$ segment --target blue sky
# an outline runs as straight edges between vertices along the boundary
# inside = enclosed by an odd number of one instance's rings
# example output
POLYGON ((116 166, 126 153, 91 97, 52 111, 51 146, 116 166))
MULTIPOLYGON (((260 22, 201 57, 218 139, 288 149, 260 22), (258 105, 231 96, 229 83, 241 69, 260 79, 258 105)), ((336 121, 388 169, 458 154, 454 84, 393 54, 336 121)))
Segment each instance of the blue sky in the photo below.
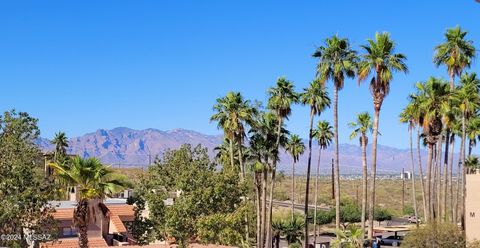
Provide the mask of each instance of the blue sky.
MULTIPOLYGON (((221 133, 209 119, 215 99, 224 95, 231 90, 242 92, 247 98, 265 101, 267 88, 273 85, 279 76, 285 76, 296 83, 297 90, 304 88, 315 75, 315 61, 310 55, 326 38, 334 34, 349 38, 356 49, 377 31, 388 31, 397 44, 397 51, 407 55, 410 74, 395 76, 390 94, 385 101, 381 116, 380 126, 382 134, 378 143, 403 148, 408 147, 407 128, 398 122, 398 114, 407 101, 407 95, 412 92, 414 82, 425 79, 431 75, 446 77, 445 68, 436 68, 432 63, 433 47, 442 41, 445 29, 458 25, 469 31, 468 38, 474 40, 476 46, 480 48, 480 4, 473 0, 453 1, 219 1, 4 1, 0 3, 0 80, 1 84, 0 105, 2 111, 13 108, 27 112, 40 119, 39 123, 43 137, 52 137, 56 131, 63 130, 70 136, 77 136, 97 129, 124 126, 137 129, 154 128, 165 130, 176 128, 186 128, 210 134, 221 133)), ((348 140, 349 129, 347 125, 359 111, 372 111, 372 101, 366 84, 358 86, 356 80, 348 80, 344 89, 340 93, 339 114, 341 143, 358 143, 348 140)), ((287 125, 291 131, 306 137, 308 129, 308 109, 297 105, 287 125)), ((330 109, 322 115, 322 119, 333 120, 330 109)), ((479 63, 475 63, 472 70, 479 72, 479 63)))

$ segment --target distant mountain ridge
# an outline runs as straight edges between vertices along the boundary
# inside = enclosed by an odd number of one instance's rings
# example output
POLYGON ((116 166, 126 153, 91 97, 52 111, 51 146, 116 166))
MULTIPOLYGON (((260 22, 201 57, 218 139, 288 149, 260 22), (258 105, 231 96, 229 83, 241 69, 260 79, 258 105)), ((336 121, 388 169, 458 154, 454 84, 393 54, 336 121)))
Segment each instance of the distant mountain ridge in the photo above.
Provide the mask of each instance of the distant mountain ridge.
MULTIPOLYGON (((215 147, 222 143, 223 136, 219 135, 207 135, 192 130, 178 129, 166 131, 151 128, 142 130, 137 130, 124 127, 120 127, 109 130, 101 129, 94 132, 70 139, 68 152, 83 157, 98 157, 102 162, 118 166, 145 166, 154 160, 156 156, 161 156, 166 149, 175 149, 186 143, 194 146, 200 144, 208 149, 210 155, 213 159, 215 147)), ((377 167, 379 173, 399 173, 403 168, 410 171, 410 151, 406 149, 400 149, 387 146, 378 145, 377 167)), ((358 145, 346 144, 340 144, 340 155, 341 173, 359 173, 361 166, 361 149, 358 145)), ((334 154, 332 146, 322 152, 321 167, 322 172, 330 172, 331 162, 334 154)), ((282 152, 280 159, 279 168, 287 173, 291 168, 291 157, 282 152)), ((51 151, 55 148, 48 139, 40 138, 36 144, 44 151, 51 151)), ((307 150, 301 157, 297 167, 297 172, 302 173, 306 172, 307 156, 307 150)), ((318 159, 318 146, 314 144, 312 152, 312 171, 315 171, 318 159)), ((422 150, 423 165, 425 165, 426 153, 422 150)), ((371 153, 369 145, 366 156, 370 157, 371 153)))

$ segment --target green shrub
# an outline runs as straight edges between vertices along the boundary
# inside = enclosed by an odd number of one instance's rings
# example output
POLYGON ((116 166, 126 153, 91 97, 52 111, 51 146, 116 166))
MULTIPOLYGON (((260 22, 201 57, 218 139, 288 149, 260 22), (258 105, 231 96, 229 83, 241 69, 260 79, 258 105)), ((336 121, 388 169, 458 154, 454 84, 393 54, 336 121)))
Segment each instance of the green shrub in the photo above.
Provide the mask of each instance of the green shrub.
POLYGON ((415 213, 415 211, 413 207, 409 205, 407 205, 403 210, 403 214, 406 215, 413 216, 415 213))
POLYGON ((384 208, 378 207, 375 210, 374 215, 374 219, 377 221, 381 222, 386 220, 390 220, 392 219, 392 215, 389 210, 384 208))
POLYGON ((423 247, 465 247, 466 244, 461 231, 456 225, 449 223, 433 223, 420 227, 420 228, 407 233, 403 243, 402 242, 402 247, 420 248, 423 247))

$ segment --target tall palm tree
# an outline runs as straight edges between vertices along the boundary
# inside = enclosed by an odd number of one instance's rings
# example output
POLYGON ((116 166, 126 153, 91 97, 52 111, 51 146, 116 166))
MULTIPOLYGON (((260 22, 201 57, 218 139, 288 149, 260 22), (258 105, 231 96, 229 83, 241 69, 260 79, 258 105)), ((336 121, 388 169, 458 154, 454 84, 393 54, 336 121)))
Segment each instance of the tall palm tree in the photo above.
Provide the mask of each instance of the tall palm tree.
POLYGON ((325 121, 319 121, 316 128, 313 133, 313 135, 316 139, 318 143, 319 149, 319 153, 318 157, 316 174, 315 179, 315 197, 314 202, 315 206, 314 211, 314 244, 316 244, 317 232, 317 218, 318 196, 319 192, 318 191, 318 180, 320 172, 321 151, 326 149, 331 143, 333 139, 334 134, 332 130, 333 129, 329 122, 325 121))
POLYGON ((310 183, 311 165, 312 148, 313 130, 313 123, 315 115, 320 115, 326 108, 330 106, 330 99, 327 93, 319 80, 315 80, 310 83, 309 87, 304 89, 300 96, 300 100, 302 104, 310 107, 309 137, 308 149, 309 149, 307 166, 307 170, 306 187, 304 208, 305 214, 305 238, 307 244, 308 242, 308 217, 307 219, 308 208, 310 183))
POLYGON ((466 123, 473 115, 480 106, 479 91, 480 80, 477 78, 475 73, 470 74, 466 73, 461 76, 461 84, 458 90, 455 91, 452 97, 452 101, 455 106, 457 106, 461 113, 462 121, 462 130, 460 150, 460 157, 461 163, 464 167, 462 171, 462 195, 461 216, 461 220, 463 231, 465 227, 464 225, 465 209, 465 197, 466 193, 465 182, 466 177, 465 162, 465 152, 466 128, 466 123))
POLYGON ((465 161, 466 173, 468 174, 475 173, 476 169, 478 169, 480 165, 480 161, 479 157, 474 155, 475 156, 468 156, 465 161))
MULTIPOLYGON (((414 215, 417 220, 418 220, 418 211, 416 197, 415 173, 414 153, 413 150, 413 129, 414 129, 416 125, 415 112, 415 105, 411 103, 407 105, 407 107, 401 112, 400 117, 400 122, 409 124, 408 125, 410 146, 410 155, 412 175, 412 199, 414 211, 414 215)), ((417 226, 419 225, 419 221, 417 221, 417 226)))
POLYGON ((366 80, 373 71, 374 75, 370 81, 370 90, 373 97, 374 113, 372 152, 372 159, 371 188, 369 214, 369 239, 373 238, 373 227, 375 198, 375 187, 377 159, 377 143, 380 112, 383 101, 390 91, 390 83, 393 79, 393 72, 401 72, 408 73, 408 66, 405 64, 406 56, 400 53, 395 53, 395 45, 389 34, 385 32, 381 33, 376 32, 374 40, 368 38, 368 44, 361 46, 365 51, 361 61, 358 66, 358 76, 359 82, 366 80))
POLYGON ((79 194, 79 199, 76 207, 74 211, 74 223, 79 231, 79 247, 84 248, 88 248, 88 225, 94 215, 91 210, 95 208, 92 204, 92 200, 100 200, 119 192, 130 185, 123 176, 115 173, 111 168, 104 165, 98 160, 94 158, 83 159, 78 157, 74 157, 69 164, 54 163, 50 164, 55 170, 57 176, 68 183, 73 187, 77 187, 79 194))
POLYGON ((292 134, 285 147, 285 149, 291 156, 293 161, 292 166, 292 197, 291 201, 292 205, 292 220, 294 219, 295 207, 294 208, 295 200, 295 166, 298 161, 300 156, 300 155, 304 154, 305 146, 301 139, 298 135, 294 134, 292 134))
POLYGON ((468 156, 472 156, 471 155, 473 148, 476 144, 477 140, 480 136, 480 117, 477 112, 469 120, 467 124, 467 127, 466 134, 469 141, 468 154, 468 156))
MULTIPOLYGON (((313 55, 315 57, 319 59, 317 67, 317 76, 323 85, 329 79, 333 80, 334 90, 334 105, 333 109, 334 119, 334 123, 335 163, 335 188, 336 224, 336 229, 340 228, 340 184, 339 153, 338 128, 338 91, 343 89, 345 77, 350 78, 354 78, 358 59, 355 51, 350 46, 348 39, 333 36, 325 40, 325 45, 318 48, 313 55)), ((306 242, 305 247, 308 247, 308 242, 306 242)))
POLYGON ((455 85, 455 76, 460 76, 465 68, 470 68, 471 63, 475 55, 475 48, 473 45, 473 41, 465 39, 467 32, 462 30, 458 25, 457 27, 448 29, 445 34, 445 41, 437 46, 435 48, 435 52, 433 60, 436 66, 445 65, 447 69, 450 79, 450 88, 453 92, 455 85))
POLYGON ((430 77, 425 83, 416 83, 417 95, 414 96, 416 101, 418 101, 423 112, 422 123, 424 131, 426 143, 428 144, 427 173, 426 193, 427 208, 428 208, 426 217, 429 222, 436 218, 434 210, 434 201, 432 197, 434 193, 434 188, 435 182, 432 182, 433 174, 432 175, 433 155, 437 142, 441 136, 443 126, 442 117, 442 108, 448 103, 448 99, 450 95, 450 90, 447 82, 438 78, 430 77))
POLYGON ((68 139, 65 133, 66 132, 57 132, 54 137, 51 143, 55 145, 55 161, 60 156, 65 156, 67 151, 66 151, 69 145, 68 144, 68 139))
POLYGON ((211 117, 211 121, 218 121, 218 127, 224 130, 224 135, 230 143, 230 162, 233 169, 235 167, 234 148, 234 144, 237 145, 239 168, 240 166, 240 178, 243 183, 245 176, 245 167, 243 161, 242 148, 245 135, 245 125, 253 123, 253 118, 256 113, 256 109, 250 106, 250 101, 244 100, 242 95, 238 92, 228 92, 226 96, 216 100, 217 102, 213 108, 215 112, 211 117))
MULTIPOLYGON (((284 121, 291 113, 291 106, 299 101, 299 95, 295 92, 293 83, 285 78, 282 77, 278 79, 275 87, 272 87, 268 90, 269 98, 267 105, 267 108, 271 110, 276 116, 278 125, 276 135, 276 140, 274 148, 274 152, 278 154, 280 146, 281 136, 281 132, 283 125, 284 121)), ((272 206, 273 198, 273 191, 275 183, 276 171, 277 160, 272 161, 271 176, 270 188, 269 193, 269 206, 272 206)), ((271 247, 271 226, 270 228, 272 217, 272 207, 270 207, 267 222, 267 230, 266 241, 267 247, 271 247)))
POLYGON ((371 133, 373 130, 373 124, 371 116, 368 112, 364 112, 357 115, 357 121, 349 123, 349 126, 354 129, 350 135, 350 139, 357 138, 355 137, 359 136, 359 141, 362 148, 362 204, 361 225, 361 229, 364 235, 365 233, 365 222, 366 218, 367 198, 367 157, 366 152, 368 141, 367 133, 371 133))

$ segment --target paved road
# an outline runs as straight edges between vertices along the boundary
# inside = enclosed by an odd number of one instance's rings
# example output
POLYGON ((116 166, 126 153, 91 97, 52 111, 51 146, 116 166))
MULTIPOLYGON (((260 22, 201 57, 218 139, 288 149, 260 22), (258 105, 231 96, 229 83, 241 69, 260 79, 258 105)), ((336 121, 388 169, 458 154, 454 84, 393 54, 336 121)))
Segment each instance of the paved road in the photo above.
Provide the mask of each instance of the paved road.
MULTIPOLYGON (((291 202, 285 201, 273 201, 273 204, 274 206, 285 207, 291 208, 291 202)), ((297 204, 297 202, 294 206, 295 209, 300 210, 304 210, 304 204, 297 204)), ((327 211, 331 209, 327 207, 322 207, 318 206, 317 208, 318 210, 322 210, 327 211)), ((309 205, 308 208, 312 210, 315 208, 315 205, 309 205)))

